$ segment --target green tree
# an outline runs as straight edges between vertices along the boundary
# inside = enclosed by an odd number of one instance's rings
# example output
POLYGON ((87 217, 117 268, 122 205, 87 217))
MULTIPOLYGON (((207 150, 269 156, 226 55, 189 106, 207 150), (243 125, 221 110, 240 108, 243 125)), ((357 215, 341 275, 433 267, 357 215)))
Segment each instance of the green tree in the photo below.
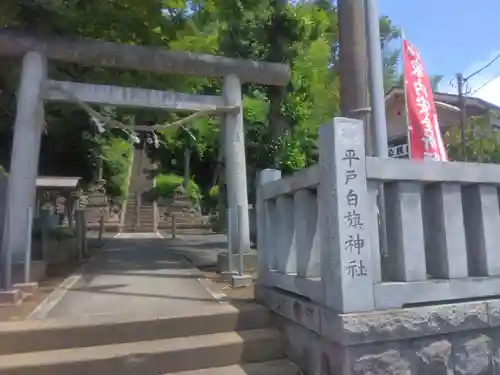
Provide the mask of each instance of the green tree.
MULTIPOLYGON (((491 128, 491 117, 500 118, 498 113, 493 112, 487 115, 475 117, 471 118, 466 126, 465 141, 466 160, 470 162, 489 163, 500 163, 500 134, 497 128, 491 128)), ((461 151, 461 132, 459 126, 454 126, 445 133, 444 138, 450 160, 463 161, 463 157, 461 151)))
MULTIPOLYGON (((177 15, 172 10, 170 18, 164 15, 164 2, 159 0, 136 1, 138 0, 110 1, 86 0, 46 0, 42 1, 20 0, 7 0, 0 5, 2 26, 48 36, 57 35, 92 38, 132 44, 164 45, 168 47, 169 42, 176 39, 179 27, 183 27, 183 16, 177 15)), ((111 171, 107 176, 111 194, 123 195, 116 186, 114 173, 124 174, 116 172, 118 162, 112 156, 110 145, 120 146, 123 136, 120 132, 110 132, 105 137, 95 135, 95 127, 90 120, 89 115, 76 105, 49 104, 46 108, 46 116, 47 130, 42 140, 42 148, 40 165, 41 172, 61 175, 78 174, 88 181, 94 175, 99 160, 105 159, 105 173, 111 171)), ((50 77, 56 79, 112 84, 127 86, 139 86, 169 90, 185 91, 186 86, 184 77, 160 76, 143 73, 84 67, 76 65, 51 62, 49 69, 50 77)), ((0 62, 0 108, 5 109, 0 112, 0 161, 5 165, 9 165, 10 143, 14 119, 17 84, 19 76, 19 61, 5 59, 0 62)), ((138 111, 126 112, 120 109, 116 114, 116 119, 124 119, 128 113, 136 117, 138 122, 149 121, 153 123, 163 121, 169 117, 164 114, 150 111, 138 111)), ((183 8, 187 3, 183 1, 177 1, 175 5, 183 8)))
MULTIPOLYGON (((253 177, 257 169, 273 166, 291 172, 309 165, 317 159, 315 143, 318 126, 337 114, 339 105, 338 36, 337 12, 332 1, 238 0, 106 0, 3 0, 0 5, 0 21, 3 26, 49 35, 53 34, 92 38, 132 44, 156 45, 174 49, 225 55, 231 57, 289 63, 292 68, 292 80, 287 87, 279 88, 244 85, 245 121, 248 169, 249 176, 253 177)), ((44 169, 59 159, 91 175, 93 165, 108 149, 105 143, 83 134, 93 134, 95 129, 85 112, 74 106, 50 104, 47 113, 48 134, 44 137, 44 169)), ((217 118, 208 116, 194 122, 190 128, 196 139, 193 145, 183 128, 162 135, 163 148, 151 152, 159 162, 163 172, 182 175, 184 149, 191 148, 191 173, 204 191, 212 188, 220 154, 220 125, 217 118)), ((51 63, 50 78, 198 93, 220 94, 220 80, 98 69, 69 64, 51 63)), ((18 61, 2 61, 0 68, 0 131, 7 132, 1 139, 10 139, 15 107, 18 61)), ((383 17, 380 23, 386 82, 393 82, 399 56, 393 42, 401 34, 388 18, 383 17)), ((116 119, 122 119, 131 114, 137 123, 161 123, 179 118, 180 114, 145 110, 116 110, 116 119)), ((8 144, 0 144, 0 152, 8 149, 8 144)), ((109 138, 122 136, 111 131, 109 138)))

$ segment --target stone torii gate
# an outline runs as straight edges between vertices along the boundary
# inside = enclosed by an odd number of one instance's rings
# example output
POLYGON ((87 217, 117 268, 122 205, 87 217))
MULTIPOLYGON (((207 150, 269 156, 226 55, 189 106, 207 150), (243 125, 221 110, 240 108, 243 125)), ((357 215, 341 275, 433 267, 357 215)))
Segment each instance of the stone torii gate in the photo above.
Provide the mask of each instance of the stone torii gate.
POLYGON ((238 205, 242 206, 244 213, 239 233, 234 233, 233 243, 243 244, 243 250, 249 247, 249 231, 246 166, 241 86, 242 82, 282 86, 286 85, 290 78, 290 68, 284 64, 239 60, 216 56, 168 50, 160 48, 127 45, 93 40, 75 40, 56 38, 45 38, 8 31, 0 31, 0 56, 22 57, 22 68, 19 88, 8 189, 8 208, 5 226, 8 230, 2 244, 3 254, 11 254, 13 262, 21 262, 26 245, 28 207, 33 206, 35 199, 35 188, 44 118, 44 101, 72 101, 65 93, 69 93, 83 102, 119 106, 153 108, 180 111, 210 111, 220 115, 223 123, 228 205, 235 212, 238 205), (47 76, 47 66, 50 59, 90 66, 138 70, 162 74, 166 73, 208 77, 224 77, 222 96, 195 95, 146 89, 54 81, 47 76))

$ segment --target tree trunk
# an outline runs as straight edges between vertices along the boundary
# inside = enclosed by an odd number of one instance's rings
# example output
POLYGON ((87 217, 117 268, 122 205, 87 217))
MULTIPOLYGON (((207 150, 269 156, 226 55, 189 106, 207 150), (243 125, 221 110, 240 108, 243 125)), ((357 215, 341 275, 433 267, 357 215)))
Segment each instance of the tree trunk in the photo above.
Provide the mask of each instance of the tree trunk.
POLYGON ((184 187, 186 190, 187 192, 188 185, 190 178, 190 166, 191 150, 188 148, 186 148, 184 154, 184 179, 183 183, 184 187))
MULTIPOLYGON (((281 110, 287 94, 287 87, 269 87, 267 91, 270 104, 268 119, 271 137, 275 141, 279 139, 285 133, 289 126, 288 122, 281 110)), ((277 24, 271 26, 271 32, 269 36, 270 52, 268 57, 270 61, 279 62, 283 63, 287 61, 287 52, 290 47, 288 42, 282 35, 283 31, 280 30, 279 21, 287 5, 287 0, 276 0, 272 2, 273 12, 272 20, 277 24)), ((274 156, 274 167, 277 168, 278 160, 278 155, 274 156)))

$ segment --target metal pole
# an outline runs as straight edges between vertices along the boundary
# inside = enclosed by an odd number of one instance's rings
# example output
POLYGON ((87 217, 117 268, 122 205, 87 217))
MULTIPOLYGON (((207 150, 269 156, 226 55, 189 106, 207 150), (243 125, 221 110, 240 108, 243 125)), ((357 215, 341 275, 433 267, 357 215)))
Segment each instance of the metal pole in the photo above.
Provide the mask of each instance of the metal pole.
POLYGON ((78 260, 84 259, 83 258, 83 237, 82 214, 82 210, 79 206, 75 211, 75 219, 76 235, 78 250, 78 260))
MULTIPOLYGON (((408 103, 408 95, 406 78, 403 72, 403 82, 404 100, 405 118, 407 129, 407 135, 408 155, 408 159, 412 160, 411 159, 412 154, 411 139, 411 126, 409 118, 408 103)), ((405 47, 405 35, 403 31, 402 36, 402 49, 403 53, 402 56, 403 70, 404 72, 404 68, 406 61, 406 57, 405 59, 406 54, 405 47)))
POLYGON ((172 239, 176 239, 176 216, 174 212, 171 216, 171 225, 172 225, 171 229, 171 233, 172 239))
POLYGON ((24 273, 24 281, 27 285, 30 281, 31 256, 32 250, 32 230, 33 212, 33 208, 29 206, 28 211, 27 236, 25 256, 24 273))
POLYGON ((136 216, 135 231, 138 231, 138 229, 140 225, 140 221, 141 205, 141 193, 140 191, 136 193, 136 216))
POLYGON ((98 239, 100 241, 102 241, 104 229, 104 215, 102 212, 101 215, 99 222, 99 226, 98 239))
MULTIPOLYGON (((388 149, 387 122, 385 106, 385 95, 383 77, 383 69, 382 54, 380 40, 380 24, 378 6, 377 0, 365 0, 366 35, 367 40, 369 67, 369 79, 371 108, 372 134, 374 138, 375 150, 375 155, 380 158, 388 158, 388 149)), ((379 229, 381 254, 387 255, 387 239, 385 209, 385 195, 383 182, 378 188, 379 229)))
MULTIPOLYGON (((238 272, 239 276, 243 276, 244 266, 243 257, 243 253, 244 243, 241 238, 241 236, 238 236, 239 240, 238 248, 239 252, 239 265, 238 272)), ((241 228, 241 224, 243 220, 243 208, 241 205, 237 205, 237 223, 238 233, 240 232, 241 228)))
POLYGON ((6 208, 4 226, 4 231, 2 240, 3 244, 2 255, 3 272, 2 279, 2 288, 5 290, 10 290, 12 285, 11 274, 11 264, 12 262, 11 257, 11 253, 9 248, 10 224, 10 217, 9 212, 10 208, 7 203, 6 208))
POLYGON ((383 75, 383 69, 382 54, 380 40, 380 24, 377 0, 365 0, 366 28, 370 77, 369 82, 370 90, 371 112, 371 116, 375 141, 375 155, 384 158, 388 158, 387 122, 385 107, 385 97, 383 75))
POLYGON ((232 238, 233 238, 232 217, 232 212, 231 208, 227 208, 227 227, 228 249, 228 273, 232 274, 233 270, 233 242, 232 238))
POLYGON ((87 222, 85 216, 85 210, 82 210, 82 225, 83 243, 82 248, 83 254, 86 258, 89 255, 88 252, 87 231, 87 222))
POLYGON ((466 123, 467 121, 466 106, 463 94, 463 86, 465 81, 462 74, 458 73, 456 76, 457 80, 458 91, 460 114, 460 135, 461 143, 460 141, 462 161, 467 161, 466 146, 466 123))

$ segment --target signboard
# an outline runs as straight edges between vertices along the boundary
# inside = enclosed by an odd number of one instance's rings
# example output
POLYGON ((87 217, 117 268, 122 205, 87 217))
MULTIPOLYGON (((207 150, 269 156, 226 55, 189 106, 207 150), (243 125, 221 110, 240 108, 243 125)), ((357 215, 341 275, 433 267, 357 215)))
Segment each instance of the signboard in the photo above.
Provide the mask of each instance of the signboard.
POLYGON ((85 196, 80 196, 76 202, 76 208, 79 209, 85 209, 88 205, 88 197, 84 195, 85 196))
POLYGON ((403 144, 401 145, 396 146, 392 147, 389 147, 388 154, 389 157, 394 158, 408 157, 409 153, 409 151, 408 144, 403 144))
POLYGON ((92 192, 88 195, 87 200, 87 206, 96 207, 106 206, 107 204, 107 199, 106 195, 100 192, 92 192))

